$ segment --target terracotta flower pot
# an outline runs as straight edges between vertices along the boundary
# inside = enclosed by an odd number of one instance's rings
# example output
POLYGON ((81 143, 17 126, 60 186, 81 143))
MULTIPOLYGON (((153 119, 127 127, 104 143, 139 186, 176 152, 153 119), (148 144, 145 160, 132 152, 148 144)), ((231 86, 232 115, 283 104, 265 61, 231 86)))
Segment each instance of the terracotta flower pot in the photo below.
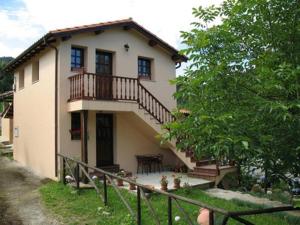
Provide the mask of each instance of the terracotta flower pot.
POLYGON ((111 182, 108 178, 106 181, 107 181, 107 184, 111 184, 111 182))
POLYGON ((117 186, 124 186, 123 181, 124 180, 118 179, 117 180, 117 186))
POLYGON ((136 188, 135 184, 129 183, 129 190, 136 190, 136 188))
POLYGON ((180 187, 180 185, 181 181, 179 180, 180 181, 175 180, 177 181, 174 180, 174 187, 175 189, 179 189, 180 187))
POLYGON ((168 189, 168 184, 161 184, 161 190, 163 191, 167 191, 168 189))
POLYGON ((235 161, 233 160, 229 160, 229 165, 231 166, 235 166, 235 161))
POLYGON ((199 214, 197 220, 198 224, 203 225, 208 225, 210 224, 209 221, 210 223, 209 218, 209 210, 205 208, 203 208, 199 210, 199 214))

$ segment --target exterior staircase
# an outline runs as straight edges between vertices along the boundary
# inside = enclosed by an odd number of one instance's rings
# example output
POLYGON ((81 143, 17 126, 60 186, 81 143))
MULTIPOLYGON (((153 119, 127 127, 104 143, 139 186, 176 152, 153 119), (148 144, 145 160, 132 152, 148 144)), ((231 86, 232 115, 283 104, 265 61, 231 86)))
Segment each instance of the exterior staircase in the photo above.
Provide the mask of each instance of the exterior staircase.
POLYGON ((193 168, 193 169, 188 172, 188 176, 191 177, 204 179, 212 181, 216 182, 215 183, 215 185, 217 185, 221 182, 225 175, 229 173, 233 173, 237 172, 237 170, 236 166, 227 164, 225 165, 219 165, 219 164, 216 160, 212 159, 204 158, 199 160, 195 157, 194 152, 193 150, 187 150, 185 151, 186 157, 190 158, 190 160, 196 164, 193 168))
MULTIPOLYGON (((156 134, 161 134, 163 132, 162 125, 166 123, 171 122, 175 119, 171 112, 141 83, 139 79, 133 78, 114 76, 98 76, 92 73, 83 72, 81 73, 70 77, 70 97, 69 101, 71 102, 75 100, 105 100, 118 101, 120 104, 125 103, 129 111, 133 112, 154 130, 156 134), (111 95, 103 95, 103 91, 96 84, 99 83, 111 83, 113 88, 111 95)), ((227 173, 236 171, 236 167, 227 165, 223 166, 219 166, 215 160, 205 159, 197 160, 192 150, 181 151, 176 148, 176 140, 166 141, 163 147, 171 149, 176 156, 188 167, 189 171, 188 176, 205 179, 213 181, 217 184, 227 173)))
MULTIPOLYGON (((214 181, 216 186, 221 182, 225 175, 229 173, 233 173, 237 171, 237 167, 227 165, 217 166, 216 160, 210 159, 197 159, 194 154, 193 150, 178 150, 176 147, 176 140, 166 142, 163 147, 173 150, 171 151, 189 168, 188 176, 191 177, 214 181)), ((141 107, 134 111, 136 115, 137 115, 149 125, 158 133, 162 133, 163 131, 161 127, 162 124, 157 122, 150 114, 144 112, 143 108, 141 107)))

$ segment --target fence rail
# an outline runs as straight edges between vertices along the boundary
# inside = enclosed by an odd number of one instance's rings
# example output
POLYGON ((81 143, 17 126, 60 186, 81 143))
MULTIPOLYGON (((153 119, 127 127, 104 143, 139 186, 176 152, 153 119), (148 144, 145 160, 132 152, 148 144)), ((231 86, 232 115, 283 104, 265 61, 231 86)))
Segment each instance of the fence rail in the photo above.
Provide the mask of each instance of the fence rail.
POLYGON ((94 73, 83 72, 69 77, 70 83, 70 94, 69 101, 80 100, 80 99, 91 100, 110 100, 133 101, 138 103, 140 107, 145 110, 161 124, 165 123, 170 122, 174 119, 171 113, 146 87, 141 84, 139 79, 126 77, 94 74, 94 73))
POLYGON ((254 225, 251 222, 240 216, 242 216, 271 213, 283 211, 300 210, 299 207, 288 206, 242 211, 228 211, 221 208, 214 207, 202 202, 187 198, 182 196, 156 189, 150 187, 136 182, 127 178, 121 177, 101 169, 94 167, 82 162, 63 155, 58 153, 57 157, 61 159, 61 181, 66 185, 66 172, 68 169, 76 184, 76 188, 80 190, 80 170, 82 173, 83 179, 87 178, 95 189, 97 194, 106 206, 109 201, 107 191, 107 180, 109 181, 113 189, 114 189, 134 220, 136 221, 137 225, 142 225, 142 212, 141 203, 143 199, 145 201, 156 224, 162 224, 150 201, 145 196, 145 190, 153 192, 167 197, 168 203, 167 211, 168 215, 168 225, 172 225, 173 223, 172 207, 174 202, 175 205, 181 213, 187 224, 195 225, 196 218, 192 219, 185 209, 181 206, 179 202, 183 202, 209 210, 209 225, 215 225, 215 213, 223 214, 222 225, 226 225, 230 218, 246 225, 254 225), (115 184, 113 179, 119 179, 136 186, 137 188, 137 203, 136 210, 134 210, 122 195, 119 187, 115 184), (103 194, 99 189, 92 179, 88 171, 89 170, 103 174, 103 194), (73 172, 70 165, 71 161, 75 166, 75 175, 73 172))

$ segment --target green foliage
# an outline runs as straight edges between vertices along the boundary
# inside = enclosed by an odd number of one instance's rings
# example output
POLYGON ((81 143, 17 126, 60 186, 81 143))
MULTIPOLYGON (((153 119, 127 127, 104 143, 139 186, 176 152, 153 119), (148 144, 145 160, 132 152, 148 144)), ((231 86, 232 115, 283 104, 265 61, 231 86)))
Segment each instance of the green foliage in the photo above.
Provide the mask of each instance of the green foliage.
POLYGON ((10 57, 0 57, 0 93, 1 93, 12 90, 13 80, 13 75, 11 73, 7 73, 3 71, 4 67, 14 58, 10 57))
POLYGON ((187 47, 183 52, 188 55, 191 62, 184 75, 177 78, 174 82, 179 88, 175 96, 179 101, 185 103, 184 107, 192 112, 188 118, 176 113, 177 121, 166 126, 171 130, 164 135, 166 139, 180 137, 179 148, 193 147, 198 156, 211 155, 218 159, 226 158, 235 159, 244 168, 256 167, 262 169, 268 177, 286 179, 285 174, 299 175, 300 171, 300 46, 300 0, 294 0, 284 1, 280 0, 225 0, 221 7, 195 8, 192 12, 197 19, 192 30, 188 32, 182 32, 183 42, 187 47), (213 26, 215 20, 221 17, 223 22, 213 26))

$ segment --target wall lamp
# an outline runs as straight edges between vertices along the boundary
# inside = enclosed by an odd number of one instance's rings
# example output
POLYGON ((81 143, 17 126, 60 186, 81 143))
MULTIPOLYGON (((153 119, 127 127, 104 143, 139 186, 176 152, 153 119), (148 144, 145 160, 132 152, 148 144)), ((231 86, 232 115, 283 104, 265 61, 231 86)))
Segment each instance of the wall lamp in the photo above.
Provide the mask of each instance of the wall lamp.
POLYGON ((128 44, 128 43, 124 45, 125 51, 127 51, 128 53, 129 48, 130 48, 128 44))

